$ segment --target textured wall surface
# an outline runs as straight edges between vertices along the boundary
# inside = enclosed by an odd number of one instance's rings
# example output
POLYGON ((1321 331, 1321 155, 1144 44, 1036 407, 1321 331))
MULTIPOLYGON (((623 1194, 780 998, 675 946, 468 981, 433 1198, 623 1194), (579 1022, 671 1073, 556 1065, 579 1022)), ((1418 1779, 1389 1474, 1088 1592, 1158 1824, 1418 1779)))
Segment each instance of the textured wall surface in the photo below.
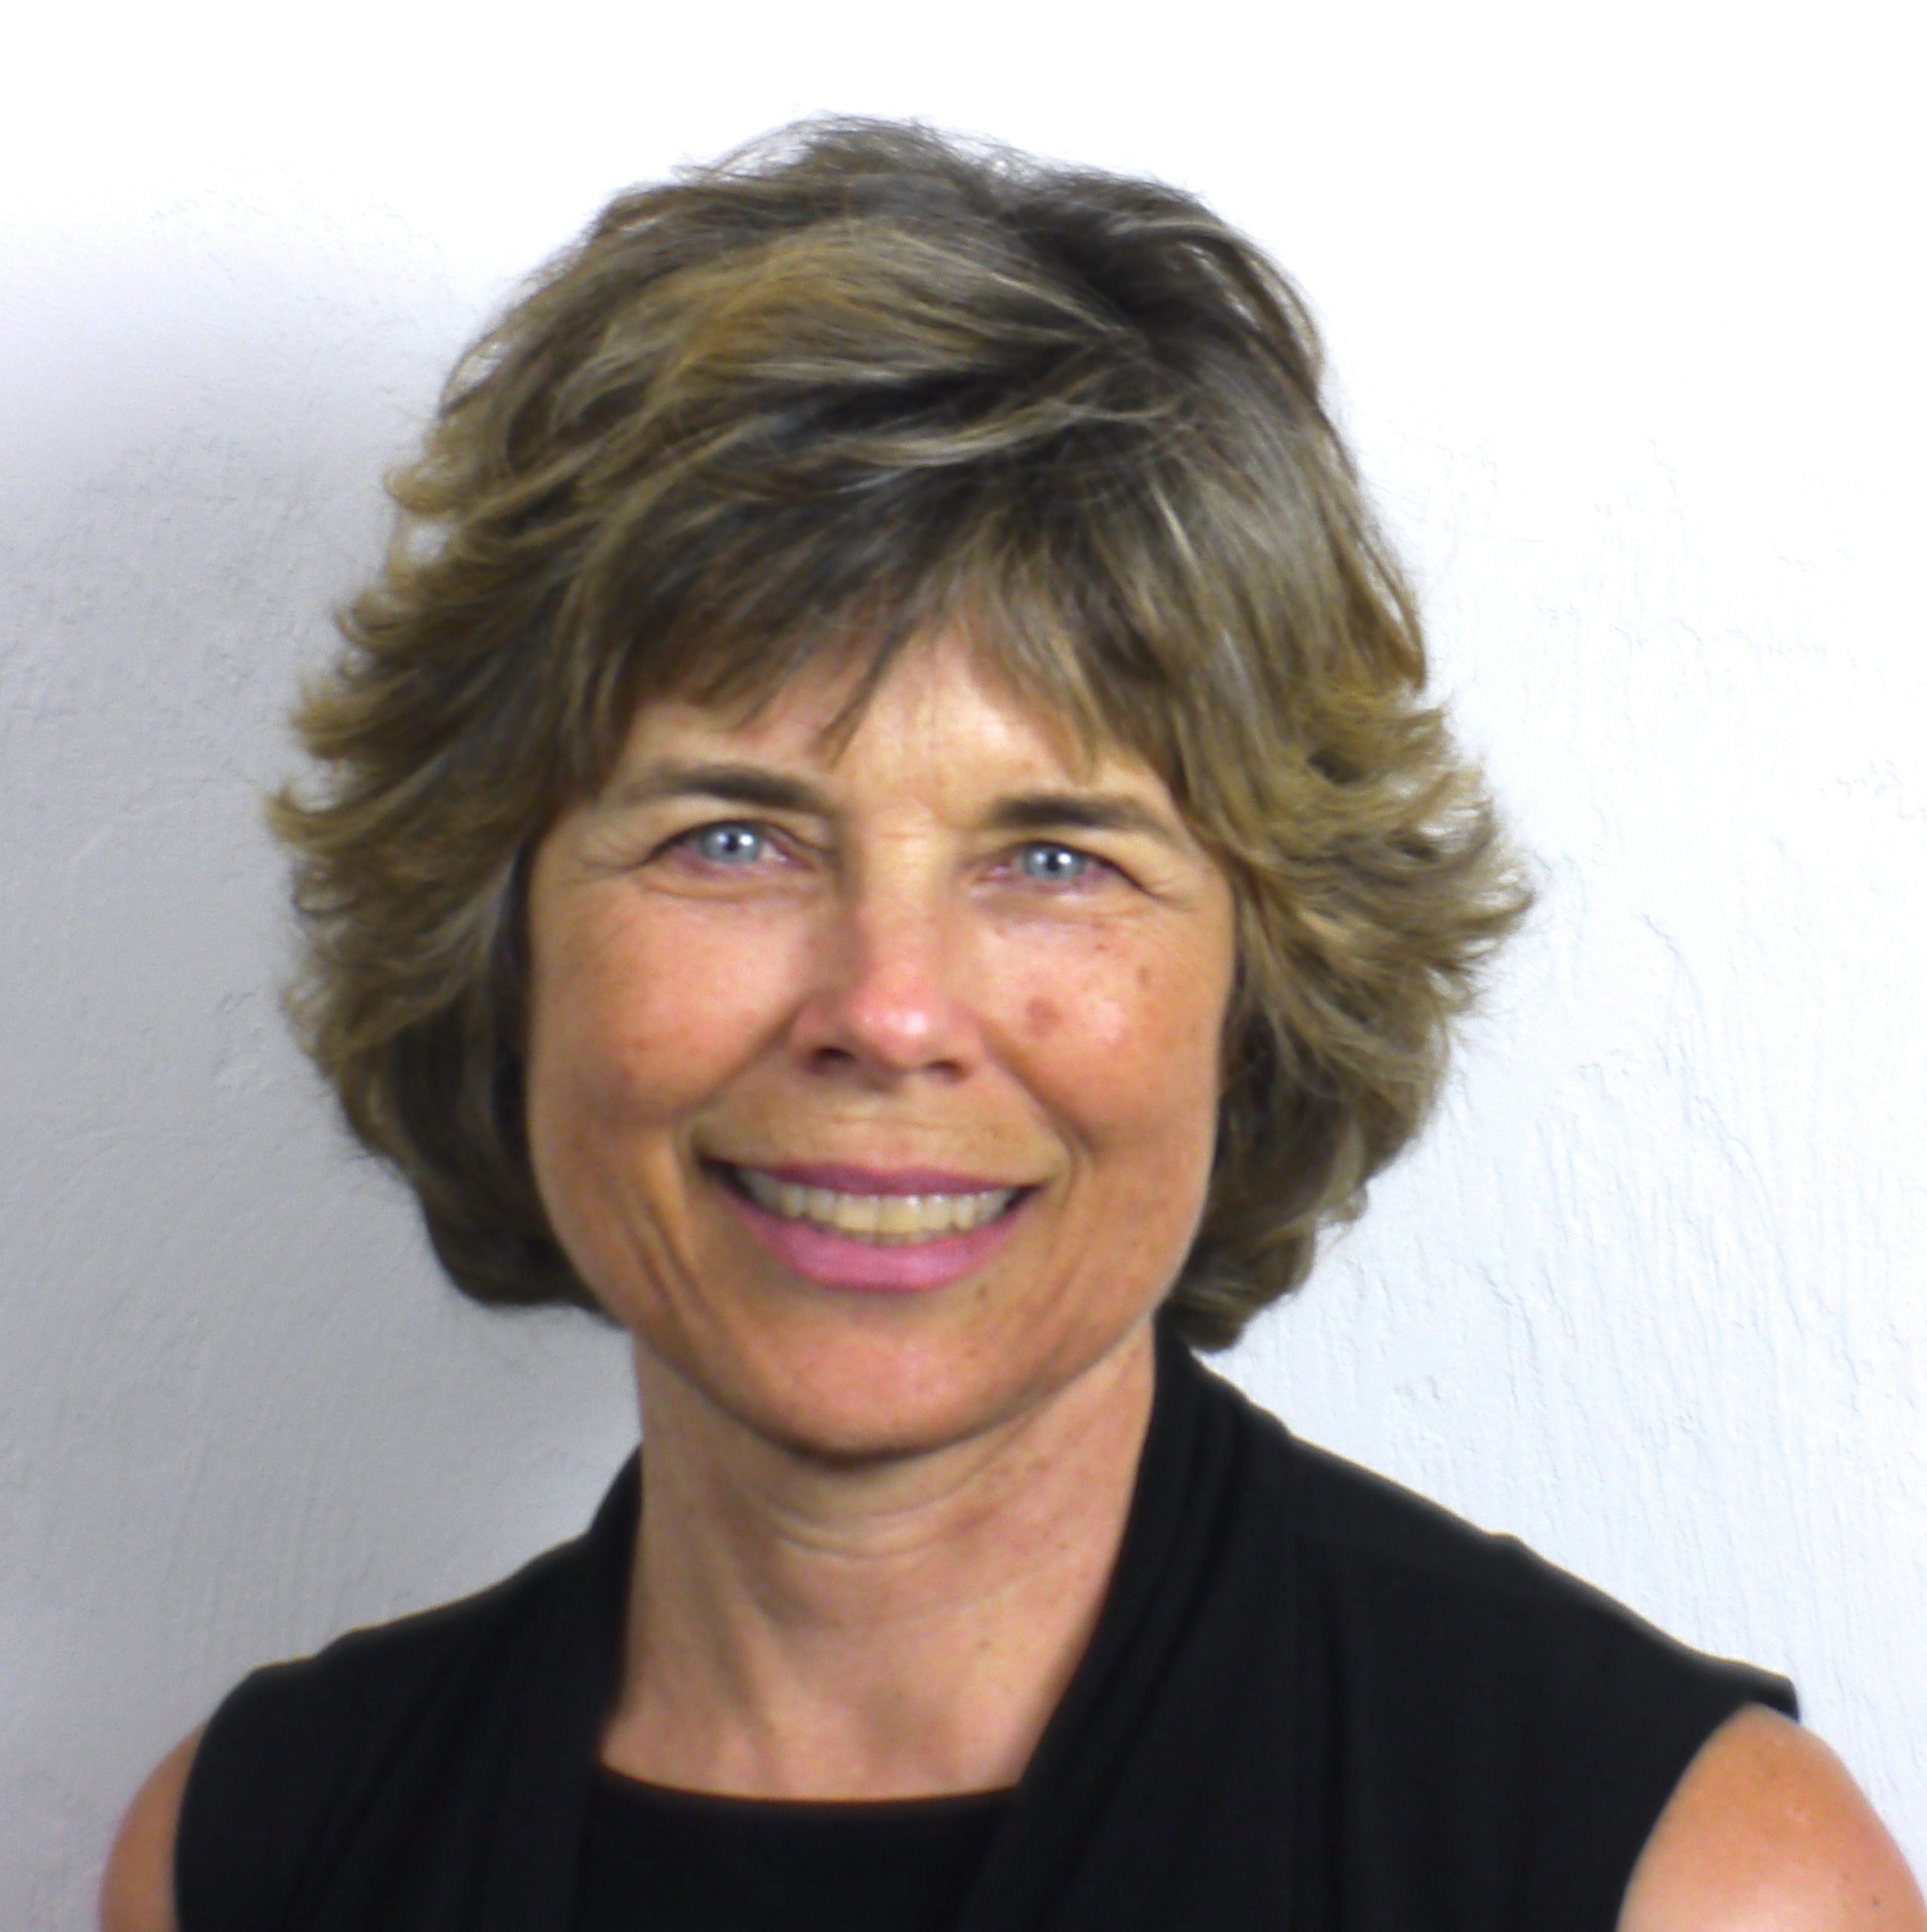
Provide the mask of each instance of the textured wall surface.
POLYGON ((280 9, 84 8, 9 33, 12 95, 0 141, 0 1925, 40 1932, 83 1924, 112 1822, 145 1768, 249 1664, 482 1582, 577 1524, 634 1429, 620 1349, 580 1321, 484 1318, 441 1287, 396 1189, 346 1147, 276 1017, 286 942, 280 869, 258 826, 257 792, 288 766, 280 715, 383 531, 378 472, 405 444, 451 353, 512 281, 616 187, 817 106, 911 113, 1193 185, 1274 247, 1319 307, 1370 477, 1424 586, 1442 681, 1541 868, 1543 906, 1498 979, 1438 1129, 1232 1369, 1304 1432, 1533 1543, 1694 1642, 1784 1669, 1920 1864, 1927 1864, 1927 666, 1922 654, 1919 163, 1894 7, 1785 15, 1762 8, 1118 7, 1095 39, 1047 6, 744 8, 667 29, 635 8, 280 9))

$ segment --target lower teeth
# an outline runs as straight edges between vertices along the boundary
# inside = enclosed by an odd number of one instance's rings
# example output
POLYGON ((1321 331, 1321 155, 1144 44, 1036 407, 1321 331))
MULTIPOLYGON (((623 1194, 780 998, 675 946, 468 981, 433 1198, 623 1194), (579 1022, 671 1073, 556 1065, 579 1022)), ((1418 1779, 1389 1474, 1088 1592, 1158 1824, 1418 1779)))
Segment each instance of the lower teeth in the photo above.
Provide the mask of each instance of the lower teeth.
MULTIPOLYGON (((888 1234, 857 1230, 804 1217, 779 1217, 796 1225, 800 1225, 846 1239, 881 1247, 919 1244, 947 1238, 954 1235, 975 1230, 955 1229, 928 1230, 905 1234, 888 1234)), ((1002 1218, 1001 1213, 991 1219, 1002 1218)))
POLYGON ((943 1238, 956 1230, 948 1230, 917 1234, 890 1235, 860 1232, 804 1218, 805 1224, 820 1231, 833 1233, 842 1238, 880 1247, 917 1244, 943 1238))

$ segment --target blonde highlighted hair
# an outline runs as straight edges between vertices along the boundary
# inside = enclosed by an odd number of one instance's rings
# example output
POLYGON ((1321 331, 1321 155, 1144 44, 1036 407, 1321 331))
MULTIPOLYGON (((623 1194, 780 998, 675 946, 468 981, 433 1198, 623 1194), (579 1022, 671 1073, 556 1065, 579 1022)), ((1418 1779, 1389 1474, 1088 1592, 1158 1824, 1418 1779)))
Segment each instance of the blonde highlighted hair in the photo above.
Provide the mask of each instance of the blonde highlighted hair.
POLYGON ((1239 961, 1211 1192, 1168 1314, 1194 1346, 1219 1348, 1308 1272, 1322 1229, 1359 1211, 1368 1181, 1410 1140, 1439 1091, 1450 1023, 1528 898, 1479 780, 1422 695, 1427 668, 1417 611, 1321 398, 1318 339, 1300 297, 1267 257, 1191 196, 1158 183, 1064 167, 903 124, 813 121, 615 200, 460 360, 417 457, 389 479, 400 520, 382 571, 340 617, 346 648, 296 713, 319 782, 270 801, 271 823, 291 848, 306 952, 289 1011, 359 1138, 407 1177, 447 1272, 485 1303, 594 1302, 549 1229, 530 1167, 522 1079, 526 857, 560 810, 602 781, 639 706, 667 694, 753 709, 821 653, 858 654, 855 712, 905 644, 959 622, 1019 689, 1097 743, 1118 743, 1147 759, 1232 882, 1239 907, 1239 961))

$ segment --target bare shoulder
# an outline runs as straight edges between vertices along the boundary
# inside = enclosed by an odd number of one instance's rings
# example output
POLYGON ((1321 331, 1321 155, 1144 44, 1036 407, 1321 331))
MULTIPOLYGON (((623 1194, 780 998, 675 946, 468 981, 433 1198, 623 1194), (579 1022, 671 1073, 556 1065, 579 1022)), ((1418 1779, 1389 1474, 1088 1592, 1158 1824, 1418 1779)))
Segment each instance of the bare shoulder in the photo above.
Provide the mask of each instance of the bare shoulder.
POLYGON ((1927 1932, 1927 1909, 1896 1845, 1836 1755, 1810 1733, 1776 1713, 1752 1706, 1728 1721, 1699 1752, 1666 1809, 1635 1870, 1620 1919, 1622 1932, 1927 1932))
POLYGON ((174 1894, 174 1850, 176 1829, 189 1770, 202 1733, 199 1728, 164 1758, 138 1792, 120 1826, 105 1872, 100 1897, 101 1932, 178 1932, 174 1894))

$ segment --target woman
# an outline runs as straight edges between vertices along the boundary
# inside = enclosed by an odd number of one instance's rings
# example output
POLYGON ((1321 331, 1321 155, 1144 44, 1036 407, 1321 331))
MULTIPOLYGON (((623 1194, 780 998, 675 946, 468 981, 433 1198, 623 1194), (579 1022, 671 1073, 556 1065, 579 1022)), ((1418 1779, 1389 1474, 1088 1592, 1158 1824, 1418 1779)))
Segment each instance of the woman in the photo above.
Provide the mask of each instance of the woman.
POLYGON ((1305 1276, 1319 1236, 1416 1131, 1439 1081, 1446 1026, 1525 901, 1477 782, 1427 706, 1417 620, 1322 406, 1311 325, 1276 271, 1187 196, 873 124, 818 124, 615 203, 460 365, 420 460, 395 482, 405 521, 381 579, 346 614, 347 653, 300 718, 327 783, 276 803, 311 945, 295 1015, 359 1135, 408 1176, 449 1275, 484 1301, 593 1308, 632 1337, 647 1443, 584 1537, 480 1596, 254 1675, 159 1770, 131 1811, 105 1888, 109 1928, 923 1928, 1876 1926, 1927 1925, 1892 1841, 1774 1678, 1691 1655, 1550 1567, 1290 1438, 1195 1362, 1305 1276))

